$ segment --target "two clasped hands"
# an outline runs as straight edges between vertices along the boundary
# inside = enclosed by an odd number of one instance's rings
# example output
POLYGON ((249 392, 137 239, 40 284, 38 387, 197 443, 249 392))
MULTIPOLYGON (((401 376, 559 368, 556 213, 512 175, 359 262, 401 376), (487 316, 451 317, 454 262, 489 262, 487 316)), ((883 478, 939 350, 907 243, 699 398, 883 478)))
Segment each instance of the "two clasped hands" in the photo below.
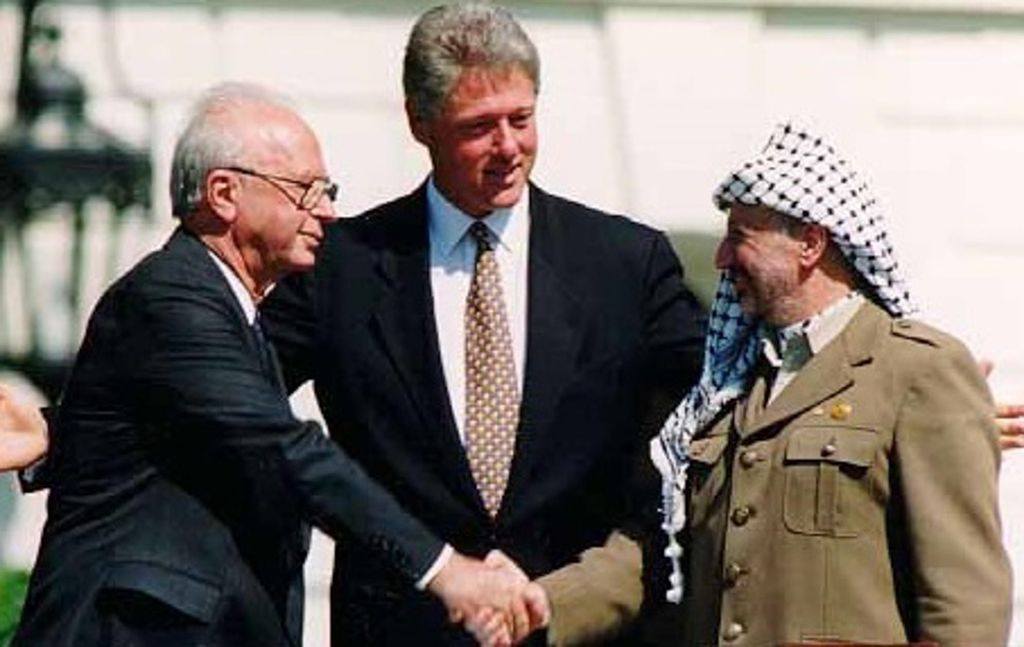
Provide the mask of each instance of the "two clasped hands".
POLYGON ((428 587, 444 601, 452 622, 459 623, 484 647, 508 647, 519 643, 536 630, 546 627, 550 619, 550 611, 547 596, 541 586, 530 580, 517 564, 502 552, 493 550, 481 561, 471 559, 456 553, 428 587))

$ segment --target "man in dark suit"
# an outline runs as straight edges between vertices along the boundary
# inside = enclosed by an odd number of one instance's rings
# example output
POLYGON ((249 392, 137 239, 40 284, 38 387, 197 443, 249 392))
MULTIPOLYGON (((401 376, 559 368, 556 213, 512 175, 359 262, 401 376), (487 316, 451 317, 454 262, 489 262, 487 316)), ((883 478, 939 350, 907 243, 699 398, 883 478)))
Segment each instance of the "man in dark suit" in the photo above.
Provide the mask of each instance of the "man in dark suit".
POLYGON ((283 273, 311 268, 327 221, 333 220, 335 185, 327 178, 317 140, 303 120, 277 98, 255 87, 230 85, 215 89, 199 104, 176 148, 171 181, 174 209, 182 224, 163 248, 142 261, 106 292, 95 309, 60 406, 47 465, 51 487, 49 514, 15 645, 277 646, 301 644, 302 567, 308 544, 307 518, 334 536, 344 531, 405 581, 438 594, 455 614, 471 614, 479 603, 506 604, 500 575, 452 551, 352 463, 314 424, 295 421, 283 390, 276 359, 261 330, 255 306, 283 273))
MULTIPOLYGON (((506 11, 489 5, 450 5, 427 11, 413 27, 403 73, 411 133, 428 149, 434 171, 422 187, 356 218, 327 225, 322 253, 313 273, 284 280, 261 308, 291 388, 311 378, 332 437, 409 510, 458 549, 476 556, 500 547, 532 578, 571 562, 583 549, 603 543, 625 512, 631 471, 653 428, 642 423, 658 417, 648 405, 660 386, 669 405, 695 380, 700 360, 703 318, 695 299, 683 286, 680 266, 665 237, 652 229, 549 194, 528 182, 537 150, 535 115, 539 62, 530 39, 506 11)), ((401 576, 356 542, 338 543, 332 594, 332 637, 337 645, 461 645, 467 638, 447 627, 443 606, 403 585, 401 576)))

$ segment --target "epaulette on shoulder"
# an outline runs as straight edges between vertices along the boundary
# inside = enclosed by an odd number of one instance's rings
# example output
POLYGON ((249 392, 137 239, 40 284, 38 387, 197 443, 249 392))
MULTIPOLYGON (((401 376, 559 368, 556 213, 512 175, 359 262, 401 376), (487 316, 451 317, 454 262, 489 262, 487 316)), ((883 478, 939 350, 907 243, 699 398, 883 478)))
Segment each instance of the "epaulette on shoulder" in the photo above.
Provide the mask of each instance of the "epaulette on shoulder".
POLYGON ((912 319, 902 318, 897 318, 892 321, 891 326, 891 332, 895 336, 937 347, 942 346, 943 339, 945 335, 936 329, 924 323, 912 319))

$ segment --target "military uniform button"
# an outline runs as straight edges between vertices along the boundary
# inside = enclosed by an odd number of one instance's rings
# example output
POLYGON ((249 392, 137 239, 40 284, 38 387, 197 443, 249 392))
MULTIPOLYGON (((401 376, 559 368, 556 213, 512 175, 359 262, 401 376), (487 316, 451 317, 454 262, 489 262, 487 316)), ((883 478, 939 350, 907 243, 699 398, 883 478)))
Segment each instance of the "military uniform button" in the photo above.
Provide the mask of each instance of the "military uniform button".
POLYGON ((748 506, 741 506, 734 509, 731 514, 731 519, 734 524, 738 526, 744 526, 754 514, 754 509, 748 506))
POLYGON ((826 458, 835 454, 837 450, 836 444, 830 442, 823 446, 821 450, 821 455, 826 458))
POLYGON ((742 467, 748 469, 754 466, 758 461, 760 457, 757 451, 751 450, 747 450, 740 454, 740 463, 742 467))
POLYGON ((732 622, 727 625, 722 633, 722 638, 728 642, 732 642, 740 638, 746 631, 745 627, 740 622, 732 622))
POLYGON ((734 562, 727 565, 725 572, 725 581, 728 586, 733 586, 747 573, 747 569, 734 562))

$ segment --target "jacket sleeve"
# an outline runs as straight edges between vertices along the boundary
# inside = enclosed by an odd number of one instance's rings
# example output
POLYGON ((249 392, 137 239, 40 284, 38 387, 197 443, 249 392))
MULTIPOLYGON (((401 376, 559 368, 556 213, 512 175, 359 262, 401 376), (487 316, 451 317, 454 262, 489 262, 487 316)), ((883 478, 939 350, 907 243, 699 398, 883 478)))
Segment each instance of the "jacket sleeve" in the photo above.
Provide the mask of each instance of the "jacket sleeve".
POLYGON ((577 562, 563 567, 538 579, 548 598, 551 611, 551 622, 547 633, 548 645, 562 647, 574 645, 597 644, 617 634, 639 614, 643 598, 641 547, 636 541, 617 530, 611 534, 604 545, 583 551, 577 562))
POLYGON ((336 538, 344 529, 354 538, 380 550, 386 559, 412 580, 420 579, 439 555, 444 545, 424 525, 406 513, 384 489, 374 482, 312 423, 301 423, 293 417, 284 393, 261 367, 259 351, 239 315, 218 291, 199 285, 180 285, 170 281, 129 290, 119 307, 119 317, 125 321, 119 364, 127 399, 136 409, 135 418, 152 423, 155 441, 187 465, 189 453, 224 458, 224 478, 245 477, 254 498, 270 483, 284 483, 302 515, 336 538))
POLYGON ((991 397, 974 361, 959 342, 946 338, 908 360, 912 377, 899 415, 893 449, 898 485, 903 495, 907 537, 913 562, 913 610, 919 632, 910 638, 945 645, 1005 645, 1009 630, 1011 597, 1010 566, 1001 542, 997 485, 1000 458, 991 397))

